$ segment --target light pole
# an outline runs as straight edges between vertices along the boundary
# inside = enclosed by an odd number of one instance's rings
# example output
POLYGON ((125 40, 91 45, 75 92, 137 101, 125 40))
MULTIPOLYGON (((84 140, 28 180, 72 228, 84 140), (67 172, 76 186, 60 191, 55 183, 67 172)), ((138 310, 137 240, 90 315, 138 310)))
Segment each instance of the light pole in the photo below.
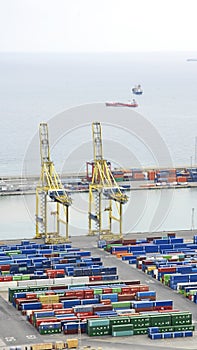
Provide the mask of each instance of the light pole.
POLYGON ((194 214, 195 208, 192 208, 192 212, 191 221, 191 230, 194 230, 194 214))

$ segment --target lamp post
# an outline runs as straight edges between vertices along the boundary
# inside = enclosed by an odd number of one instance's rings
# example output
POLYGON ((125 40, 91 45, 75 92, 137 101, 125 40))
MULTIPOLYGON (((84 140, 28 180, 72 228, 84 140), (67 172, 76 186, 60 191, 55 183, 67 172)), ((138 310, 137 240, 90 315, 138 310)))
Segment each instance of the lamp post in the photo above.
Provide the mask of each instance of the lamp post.
POLYGON ((192 212, 191 221, 191 230, 194 230, 194 214, 195 208, 192 208, 192 212))

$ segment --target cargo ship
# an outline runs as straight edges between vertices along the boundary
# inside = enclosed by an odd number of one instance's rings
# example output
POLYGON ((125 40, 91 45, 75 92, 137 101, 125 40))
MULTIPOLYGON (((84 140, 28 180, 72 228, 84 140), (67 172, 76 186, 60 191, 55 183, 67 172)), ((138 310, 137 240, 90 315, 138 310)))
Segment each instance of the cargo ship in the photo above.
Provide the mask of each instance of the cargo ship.
POLYGON ((138 105, 136 101, 134 100, 131 102, 124 103, 122 102, 107 102, 105 103, 108 108, 109 106, 112 107, 138 107, 138 105))
POLYGON ((137 95, 141 95, 143 92, 142 87, 141 89, 141 85, 136 85, 136 86, 132 88, 132 93, 137 95))

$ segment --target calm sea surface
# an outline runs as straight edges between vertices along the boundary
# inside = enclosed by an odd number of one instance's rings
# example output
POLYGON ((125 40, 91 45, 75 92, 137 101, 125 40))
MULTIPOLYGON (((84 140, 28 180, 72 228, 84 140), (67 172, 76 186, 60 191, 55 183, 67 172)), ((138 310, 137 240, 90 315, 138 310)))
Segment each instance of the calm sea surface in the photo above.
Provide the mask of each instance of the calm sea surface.
MULTIPOLYGON (((0 177, 24 174, 39 173, 40 165, 38 126, 41 121, 48 121, 51 140, 51 153, 58 172, 80 171, 85 169, 85 162, 92 159, 91 122, 95 120, 101 120, 103 129, 104 156, 117 166, 133 167, 163 165, 196 165, 195 142, 197 134, 197 62, 187 62, 188 57, 197 57, 197 53, 179 53, 175 54, 147 53, 119 54, 80 54, 56 55, 0 54, 0 104, 1 108, 0 117, 1 124, 0 135, 0 177), (131 88, 140 82, 145 94, 135 97, 140 106, 134 111, 121 109, 116 110, 105 107, 105 101, 127 101, 132 99, 131 88)), ((195 214, 197 189, 186 189, 182 190, 132 191, 130 195, 131 199, 125 208, 123 226, 125 232, 134 231, 190 229, 192 224, 192 208, 194 208, 193 224, 196 228, 195 214)), ((35 200, 33 196, 24 197, 0 197, 0 238, 30 237, 34 234, 35 200)), ((71 223, 70 234, 82 234, 87 232, 87 195, 75 195, 70 217, 71 223)))

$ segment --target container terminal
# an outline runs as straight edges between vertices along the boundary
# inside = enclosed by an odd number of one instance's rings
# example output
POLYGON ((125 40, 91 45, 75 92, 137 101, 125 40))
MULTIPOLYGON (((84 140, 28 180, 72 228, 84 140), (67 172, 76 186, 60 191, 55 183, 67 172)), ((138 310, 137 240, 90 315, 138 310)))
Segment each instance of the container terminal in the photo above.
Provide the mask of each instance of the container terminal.
MULTIPOLYGON (((89 186, 89 231, 85 237, 73 237, 68 236, 69 224, 69 208, 72 204, 72 199, 60 179, 51 160, 47 124, 40 124, 41 175, 36 187, 36 231, 31 241, 6 241, 0 243, 0 287, 1 311, 0 348, 15 350, 19 348, 37 350, 66 348, 101 349, 160 349, 196 349, 197 295, 197 237, 193 231, 150 233, 123 234, 122 229, 122 209, 128 198, 120 183, 122 179, 122 172, 112 173, 110 165, 103 157, 101 127, 99 121, 92 124, 94 160, 91 164, 91 180, 89 186), (55 204, 56 230, 50 232, 48 227, 47 212, 47 199, 55 204), (103 225, 103 212, 102 208, 103 198, 107 207, 108 227, 103 225), (113 221, 118 222, 118 232, 113 232, 113 221), (60 231, 60 223, 65 225, 64 236, 60 231), (64 207, 64 219, 60 214, 60 207, 64 207), (114 214, 114 203, 117 210, 114 214)), ((179 182, 177 177, 182 177, 180 183, 185 183, 185 178, 190 182, 196 178, 196 169, 182 169, 179 174, 173 169, 158 172, 152 169, 149 175, 155 178, 150 181, 158 182, 162 185, 167 178, 167 183, 179 182)), ((143 173, 132 171, 136 180, 141 180, 143 173)), ((128 182, 128 170, 126 177, 128 182)))
MULTIPOLYGON (((1 293, 1 308, 2 316, 4 321, 0 329, 0 348, 3 349, 13 346, 21 345, 26 346, 30 349, 30 345, 39 343, 50 343, 58 341, 66 341, 68 337, 78 339, 81 350, 86 346, 95 349, 101 348, 104 349, 127 349, 131 347, 135 349, 179 349, 196 349, 196 332, 194 331, 192 337, 167 339, 159 339, 151 340, 146 334, 120 337, 112 337, 111 335, 99 336, 89 336, 84 333, 80 334, 77 329, 75 334, 68 335, 63 333, 57 333, 40 334, 36 328, 26 320, 26 316, 20 311, 15 308, 12 304, 8 302, 8 293, 6 290, 6 283, 12 288, 10 283, 14 283, 20 288, 28 285, 31 280, 20 280, 16 281, 0 283, 1 293)), ((135 266, 100 248, 98 248, 98 241, 96 236, 86 237, 81 238, 83 246, 83 252, 90 252, 92 257, 100 258, 104 266, 116 267, 120 281, 135 281, 139 280, 141 285, 148 287, 150 291, 155 291, 157 296, 156 300, 162 302, 162 300, 168 301, 172 301, 174 310, 179 310, 192 313, 192 323, 195 327, 197 320, 197 308, 195 303, 168 286, 163 284, 158 280, 135 266)), ((143 236, 139 234, 126 235, 125 240, 133 240, 143 241, 145 237, 156 239, 160 238, 162 233, 157 233, 151 234, 147 232, 143 236)), ((194 233, 193 231, 181 231, 174 234, 177 239, 183 238, 187 242, 192 240, 194 233)), ((51 283, 55 281, 55 286, 61 285, 61 289, 68 285, 68 276, 63 279, 60 277, 47 279, 51 283)), ((40 275, 38 280, 33 280, 35 287, 37 282, 37 291, 45 285, 47 285, 47 281, 44 277, 40 275)), ((84 276, 82 277, 76 277, 76 283, 74 277, 72 277, 72 283, 79 284, 80 280, 87 281, 91 280, 92 276, 84 276)), ((7 246, 16 245, 20 246, 21 242, 16 240, 3 242, 7 246)), ((79 242, 77 237, 72 237, 72 245, 73 249, 79 247, 79 242)), ((108 292, 112 281, 105 281, 104 285, 108 288, 108 292)), ((106 298, 114 297, 116 293, 107 293, 106 298)), ((34 240, 30 243, 38 244, 44 242, 41 240, 34 240)), ((117 286, 118 280, 113 283, 117 286)), ((166 238, 169 233, 164 233, 166 238)), ((151 312, 147 310, 146 315, 151 312)), ((24 246, 29 243, 26 241, 24 246)), ((94 281, 95 285, 99 283, 94 281)), ((129 312, 127 307, 126 311, 129 312)))
MULTIPOLYGON (((197 168, 191 168, 186 166, 184 167, 179 167, 175 169, 159 169, 155 168, 150 170, 146 168, 140 169, 112 169, 112 173, 117 182, 126 189, 130 190, 172 188, 189 188, 197 187, 197 168)), ((34 175, 30 176, 5 176, 0 178, 0 196, 10 195, 31 194, 35 194, 38 181, 39 181, 39 175, 34 175)), ((92 177, 88 172, 80 173, 70 173, 61 175, 61 180, 66 190, 70 192, 88 192, 92 177)), ((92 163, 87 162, 87 169, 92 163)))

